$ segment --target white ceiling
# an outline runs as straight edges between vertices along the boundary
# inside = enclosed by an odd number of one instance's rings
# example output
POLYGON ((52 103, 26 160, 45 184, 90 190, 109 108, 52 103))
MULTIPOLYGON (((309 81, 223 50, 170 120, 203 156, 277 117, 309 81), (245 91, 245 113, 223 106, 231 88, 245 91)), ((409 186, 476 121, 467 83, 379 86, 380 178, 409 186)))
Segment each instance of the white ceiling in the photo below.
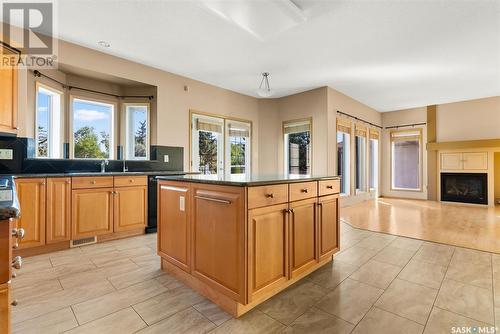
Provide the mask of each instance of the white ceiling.
POLYGON ((356 1, 292 0, 301 12, 287 21, 275 7, 272 12, 259 0, 239 0, 243 9, 251 5, 252 17, 245 17, 246 9, 237 13, 242 21, 254 19, 246 26, 270 29, 267 35, 261 30, 253 34, 209 8, 212 1, 64 0, 58 4, 58 30, 61 38, 73 42, 255 97, 262 71, 270 72, 270 83, 276 97, 327 85, 380 111, 386 111, 491 96, 500 95, 500 1, 414 0, 356 1), (101 40, 109 42, 112 46, 106 50, 96 43, 101 40), (266 20, 255 21, 255 14, 266 20))

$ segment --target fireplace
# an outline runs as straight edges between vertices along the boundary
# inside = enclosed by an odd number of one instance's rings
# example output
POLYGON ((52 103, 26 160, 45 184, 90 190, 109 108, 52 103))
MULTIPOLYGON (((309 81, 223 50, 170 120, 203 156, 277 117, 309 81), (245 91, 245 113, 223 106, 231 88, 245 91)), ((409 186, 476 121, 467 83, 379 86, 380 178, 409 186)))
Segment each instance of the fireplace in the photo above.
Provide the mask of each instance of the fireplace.
POLYGON ((487 173, 441 173, 441 201, 446 201, 479 204, 488 204, 487 187, 487 173))

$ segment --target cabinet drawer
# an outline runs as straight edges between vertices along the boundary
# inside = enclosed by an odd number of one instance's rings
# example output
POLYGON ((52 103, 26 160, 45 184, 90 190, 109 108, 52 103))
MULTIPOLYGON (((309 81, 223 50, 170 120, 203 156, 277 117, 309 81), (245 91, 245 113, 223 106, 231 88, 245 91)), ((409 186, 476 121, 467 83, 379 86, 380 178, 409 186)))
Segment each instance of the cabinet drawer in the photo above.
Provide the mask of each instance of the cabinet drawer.
POLYGON ((310 182, 292 183, 289 185, 290 189, 289 188, 290 194, 290 201, 295 201, 310 198, 316 197, 317 195, 317 183, 316 181, 312 181, 310 182))
POLYGON ((319 196, 329 195, 334 194, 336 194, 340 192, 340 180, 324 180, 318 182, 319 194, 319 196))
POLYGON ((113 176, 100 176, 96 177, 73 177, 72 180, 72 189, 93 188, 98 188, 113 187, 113 176))
POLYGON ((114 187, 133 186, 146 186, 147 184, 147 177, 145 176, 115 176, 114 179, 114 187))
POLYGON ((284 203, 288 202, 288 187, 285 183, 281 185, 272 185, 266 186, 248 187, 248 207, 249 209, 284 203))

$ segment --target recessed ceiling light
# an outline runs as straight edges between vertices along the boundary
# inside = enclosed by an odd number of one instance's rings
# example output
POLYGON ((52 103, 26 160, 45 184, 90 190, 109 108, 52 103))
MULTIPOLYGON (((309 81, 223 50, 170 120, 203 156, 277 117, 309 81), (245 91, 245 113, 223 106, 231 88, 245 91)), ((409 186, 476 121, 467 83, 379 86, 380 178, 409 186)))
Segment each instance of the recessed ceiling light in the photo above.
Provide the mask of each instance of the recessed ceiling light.
POLYGON ((110 43, 105 41, 99 41, 98 44, 102 47, 108 48, 110 47, 110 43))

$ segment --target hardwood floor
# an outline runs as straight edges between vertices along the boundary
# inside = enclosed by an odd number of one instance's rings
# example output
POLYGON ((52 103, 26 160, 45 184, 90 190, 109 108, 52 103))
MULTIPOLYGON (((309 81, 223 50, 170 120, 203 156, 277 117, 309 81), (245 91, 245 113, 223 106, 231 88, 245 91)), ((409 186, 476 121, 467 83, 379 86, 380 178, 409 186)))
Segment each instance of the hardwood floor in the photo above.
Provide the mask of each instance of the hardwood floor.
POLYGON ((500 207, 492 207, 472 206, 428 201, 381 198, 377 200, 368 201, 344 208, 340 211, 342 220, 355 227, 369 230, 441 243, 491 252, 500 253, 500 207))

